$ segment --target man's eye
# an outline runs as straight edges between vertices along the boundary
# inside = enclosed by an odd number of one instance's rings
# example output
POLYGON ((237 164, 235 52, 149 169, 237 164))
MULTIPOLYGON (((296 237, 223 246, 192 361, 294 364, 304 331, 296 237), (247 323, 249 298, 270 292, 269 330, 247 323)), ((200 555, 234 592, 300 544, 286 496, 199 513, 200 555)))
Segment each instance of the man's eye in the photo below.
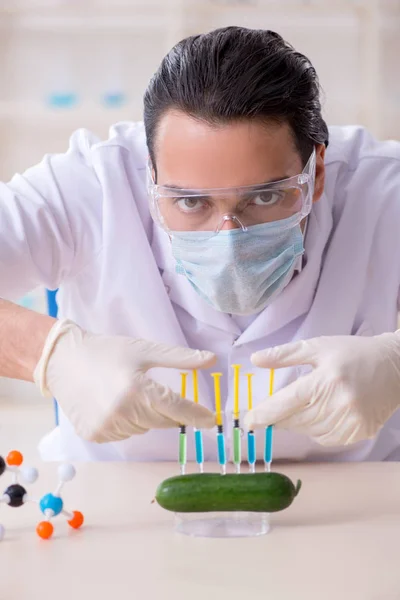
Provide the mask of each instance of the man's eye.
POLYGON ((176 199, 176 203, 181 211, 189 213, 190 212, 194 212, 200 209, 205 205, 204 201, 198 198, 192 198, 182 198, 176 199))
POLYGON ((270 192, 266 192, 260 193, 254 198, 253 203, 259 206, 269 206, 273 205, 282 200, 284 193, 279 191, 272 191, 270 192))

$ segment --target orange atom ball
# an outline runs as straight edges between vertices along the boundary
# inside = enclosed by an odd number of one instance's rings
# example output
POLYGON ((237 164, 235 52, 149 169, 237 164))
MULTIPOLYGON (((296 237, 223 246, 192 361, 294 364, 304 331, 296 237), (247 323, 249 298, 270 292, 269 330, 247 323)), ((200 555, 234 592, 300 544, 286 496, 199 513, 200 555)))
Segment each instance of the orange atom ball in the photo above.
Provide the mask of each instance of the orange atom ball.
POLYGON ((71 527, 75 529, 79 529, 82 525, 84 521, 84 517, 82 513, 78 511, 74 511, 73 513, 73 517, 72 519, 68 521, 68 523, 71 527))
POLYGON ((6 461, 9 467, 10 466, 14 466, 18 467, 22 464, 23 460, 23 455, 18 451, 11 451, 7 456, 6 461))
POLYGON ((39 523, 36 529, 37 535, 43 539, 47 539, 51 537, 53 533, 54 529, 52 524, 51 523, 47 521, 42 521, 44 522, 39 523))

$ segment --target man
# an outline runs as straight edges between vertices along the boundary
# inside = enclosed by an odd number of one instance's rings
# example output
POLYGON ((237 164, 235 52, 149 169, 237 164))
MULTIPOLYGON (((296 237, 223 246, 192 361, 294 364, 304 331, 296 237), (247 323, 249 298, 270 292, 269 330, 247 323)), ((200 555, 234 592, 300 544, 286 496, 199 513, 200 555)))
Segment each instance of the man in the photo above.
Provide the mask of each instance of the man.
POLYGON ((254 371, 254 410, 246 416, 245 425, 256 429, 276 424, 275 457, 314 460, 396 460, 400 455, 400 338, 396 331, 400 277, 399 229, 400 217, 400 144, 376 141, 362 127, 327 128, 321 114, 317 76, 310 62, 274 32, 231 27, 181 41, 164 59, 144 95, 144 124, 118 124, 104 143, 83 129, 73 135, 67 153, 45 157, 42 163, 0 188, 0 297, 0 375, 35 381, 44 395, 57 398, 61 409, 61 425, 42 442, 43 458, 149 460, 176 457, 178 423, 205 429, 205 459, 215 459, 212 379, 206 369, 221 370, 226 415, 232 410, 232 363, 242 363, 244 372, 254 371), (38 285, 58 289, 60 322, 25 310, 8 302, 38 285), (179 397, 179 370, 199 369, 201 406, 179 397), (276 395, 267 399, 268 368, 276 368, 276 395))

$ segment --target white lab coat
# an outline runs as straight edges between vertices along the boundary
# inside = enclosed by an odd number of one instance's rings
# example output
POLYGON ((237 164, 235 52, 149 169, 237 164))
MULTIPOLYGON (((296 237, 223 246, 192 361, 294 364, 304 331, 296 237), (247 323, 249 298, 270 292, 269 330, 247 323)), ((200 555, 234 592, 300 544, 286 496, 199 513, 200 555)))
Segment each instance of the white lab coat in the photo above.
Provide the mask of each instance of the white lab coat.
MULTIPOLYGON (((175 273, 168 237, 154 225, 149 213, 145 183, 147 151, 143 124, 122 123, 111 129, 109 140, 102 142, 83 129, 75 133, 65 154, 46 156, 42 163, 0 187, 0 297, 15 299, 40 284, 53 289, 60 287, 58 298, 60 316, 69 318, 92 332, 126 335, 214 351, 219 357, 218 369, 223 372, 223 394, 227 416, 232 408, 232 363, 242 363, 244 372, 254 370, 254 403, 266 399, 268 390, 268 372, 250 367, 251 352, 282 343, 324 335, 372 335, 396 330, 400 277, 400 145, 396 142, 377 143, 364 128, 330 128, 331 139, 326 158, 326 183, 324 195, 314 206, 308 222, 303 267, 279 297, 242 332, 230 316, 217 312, 198 296, 184 277, 175 273)), ((79 439, 61 411, 60 425, 41 442, 43 459, 96 460, 175 460, 177 456, 177 430, 156 431, 121 442, 99 445, 79 439)), ((276 429, 274 440, 275 459, 324 460, 379 460, 400 458, 400 412, 394 415, 375 439, 349 447, 325 449, 304 436, 276 429)), ((207 371, 200 376, 201 402, 213 409, 212 379, 207 371)), ((180 387, 179 372, 158 369, 152 375, 178 391, 180 387)), ((276 390, 302 373, 301 369, 283 369, 276 373, 276 390)), ((216 459, 215 432, 205 432, 205 455, 208 460, 216 459)), ((263 435, 258 433, 258 455, 262 458, 263 435)), ((193 458, 193 436, 189 435, 189 458, 193 458)), ((242 381, 243 403, 246 407, 246 387, 242 381)))

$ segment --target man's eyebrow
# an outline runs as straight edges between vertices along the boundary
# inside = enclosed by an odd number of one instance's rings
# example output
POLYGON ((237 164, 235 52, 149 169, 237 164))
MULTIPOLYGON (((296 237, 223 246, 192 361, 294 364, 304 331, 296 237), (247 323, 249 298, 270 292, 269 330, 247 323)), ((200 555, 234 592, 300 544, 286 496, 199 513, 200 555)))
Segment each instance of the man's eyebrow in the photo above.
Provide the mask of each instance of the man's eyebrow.
POLYGON ((276 183, 283 180, 288 179, 293 176, 286 174, 282 175, 282 176, 264 181, 264 183, 258 184, 256 185, 265 185, 269 184, 276 183))
MULTIPOLYGON (((285 174, 282 176, 257 183, 253 184, 249 184, 244 186, 231 186, 225 189, 233 189, 242 187, 249 188, 257 188, 266 185, 276 183, 283 180, 293 177, 289 175, 285 174)), ((208 189, 212 190, 219 189, 223 189, 225 188, 200 188, 187 186, 183 187, 170 183, 166 183, 159 186, 184 192, 188 192, 192 190, 201 190, 206 192, 208 189)))

